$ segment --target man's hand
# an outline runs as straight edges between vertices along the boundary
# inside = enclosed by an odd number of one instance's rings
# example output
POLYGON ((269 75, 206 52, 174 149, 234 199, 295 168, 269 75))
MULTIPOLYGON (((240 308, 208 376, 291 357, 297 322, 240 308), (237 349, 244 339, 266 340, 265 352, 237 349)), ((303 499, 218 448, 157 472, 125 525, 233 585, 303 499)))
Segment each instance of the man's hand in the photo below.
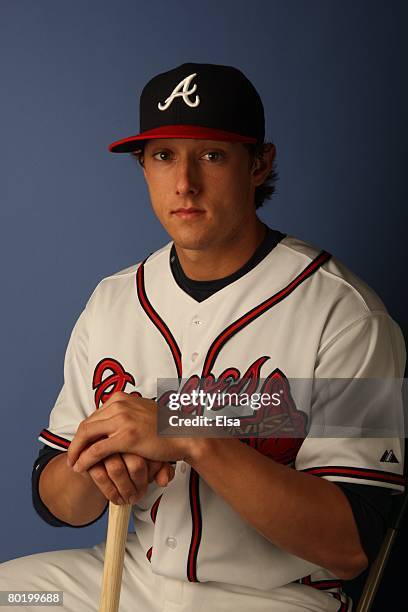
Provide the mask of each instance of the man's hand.
POLYGON ((155 480, 158 486, 165 487, 173 479, 175 472, 174 468, 169 463, 157 461, 150 461, 136 455, 128 453, 121 454, 117 453, 108 457, 91 467, 87 472, 95 484, 107 499, 118 505, 129 503, 136 504, 146 493, 148 484, 155 480))
POLYGON ((193 449, 194 439, 185 437, 175 438, 171 437, 158 437, 157 432, 157 416, 158 406, 154 400, 144 398, 121 392, 116 392, 110 397, 101 409, 97 410, 80 424, 67 452, 67 462, 75 471, 82 472, 87 470, 107 457, 119 453, 130 453, 154 461, 175 461, 189 458, 193 449))

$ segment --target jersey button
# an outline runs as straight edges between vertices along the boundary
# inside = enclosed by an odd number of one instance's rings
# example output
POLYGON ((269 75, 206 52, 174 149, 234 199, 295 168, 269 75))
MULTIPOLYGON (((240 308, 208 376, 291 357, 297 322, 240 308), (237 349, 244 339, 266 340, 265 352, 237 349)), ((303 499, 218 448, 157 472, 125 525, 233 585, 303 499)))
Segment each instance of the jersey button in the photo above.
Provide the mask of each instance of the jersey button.
POLYGON ((203 321, 196 319, 191 322, 197 327, 201 325, 202 325, 203 321))
POLYGON ((198 357, 198 353, 197 352, 193 352, 195 353, 192 353, 191 358, 193 362, 196 361, 197 357, 198 357))
POLYGON ((185 462, 181 462, 180 469, 181 473, 185 474, 187 467, 186 469, 186 465, 185 462))
POLYGON ((174 549, 177 547, 177 541, 175 537, 167 537, 166 542, 166 544, 169 548, 174 549))

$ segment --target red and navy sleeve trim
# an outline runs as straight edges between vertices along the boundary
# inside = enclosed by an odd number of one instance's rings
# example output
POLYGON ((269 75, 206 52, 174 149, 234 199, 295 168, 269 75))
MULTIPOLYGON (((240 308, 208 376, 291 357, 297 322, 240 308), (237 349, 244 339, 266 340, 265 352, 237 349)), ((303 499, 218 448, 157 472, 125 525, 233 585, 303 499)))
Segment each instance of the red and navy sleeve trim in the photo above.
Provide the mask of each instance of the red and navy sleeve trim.
POLYGON ((351 612, 352 608, 350 606, 352 605, 349 597, 345 594, 343 595, 346 597, 347 601, 345 602, 341 600, 341 598, 340 594, 336 593, 330 593, 330 594, 333 598, 338 600, 340 604, 340 606, 337 610, 337 612, 351 612))
POLYGON ((50 445, 55 448, 63 450, 68 450, 71 441, 58 435, 51 432, 47 429, 43 429, 39 434, 39 438, 44 442, 50 445))
POLYGON ((397 474, 393 472, 378 470, 363 468, 357 468, 346 466, 326 466, 322 467, 317 467, 307 468, 300 471, 312 474, 318 476, 339 476, 361 480, 361 479, 373 481, 379 483, 385 483, 403 486, 406 486, 406 480, 404 476, 397 474))
POLYGON ((181 352, 175 339, 167 325, 152 306, 146 294, 144 279, 144 264, 146 260, 144 260, 137 270, 136 277, 136 288, 139 301, 143 309, 148 317, 156 327, 163 337, 169 347, 174 360, 178 378, 181 379, 182 375, 182 363, 181 352))
POLYGON ((311 580, 311 574, 302 578, 297 581, 301 584, 304 584, 320 590, 332 589, 337 588, 343 588, 343 581, 339 579, 335 579, 327 580, 329 579, 321 580, 311 580))
POLYGON ((350 609, 350 600, 347 594, 343 590, 344 581, 337 579, 327 580, 312 580, 310 574, 294 582, 296 582, 320 590, 328 591, 329 595, 338 600, 340 606, 337 610, 337 612, 348 612, 350 609), (344 598, 347 601, 343 601, 344 598))
POLYGON ((234 335, 249 324, 255 319, 290 295, 295 289, 331 258, 331 254, 325 251, 321 251, 315 259, 284 288, 251 310, 227 327, 213 342, 207 354, 203 369, 202 377, 208 376, 212 370, 213 366, 218 355, 225 343, 234 335))

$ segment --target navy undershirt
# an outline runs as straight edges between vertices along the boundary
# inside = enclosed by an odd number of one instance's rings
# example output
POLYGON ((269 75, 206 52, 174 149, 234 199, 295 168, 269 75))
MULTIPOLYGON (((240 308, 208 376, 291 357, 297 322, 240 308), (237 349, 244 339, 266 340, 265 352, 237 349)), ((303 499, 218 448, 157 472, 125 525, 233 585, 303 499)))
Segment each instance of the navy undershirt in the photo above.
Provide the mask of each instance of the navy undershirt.
MULTIPOLYGON (((392 507, 391 490, 383 487, 341 482, 336 480, 335 484, 340 487, 350 503, 362 544, 370 563, 374 561, 383 540, 387 526, 388 517, 392 507)), ((240 269, 225 278, 208 281, 199 281, 188 278, 182 268, 173 243, 170 252, 170 265, 175 281, 181 288, 198 302, 203 301, 213 294, 250 271, 266 257, 286 235, 265 226, 266 230, 265 237, 252 256, 240 269)), ((51 513, 41 500, 38 489, 40 474, 51 458, 63 452, 44 445, 35 461, 32 474, 32 498, 34 507, 39 515, 50 525, 75 527, 60 520, 51 513)), ((98 520, 106 512, 107 504, 101 515, 91 522, 77 527, 81 528, 91 524, 98 520)))
POLYGON ((170 264, 173 275, 176 282, 182 289, 197 301, 200 302, 206 299, 216 292, 233 282, 237 280, 251 270, 262 261, 286 235, 265 225, 266 233, 263 240, 249 260, 239 269, 235 272, 223 278, 209 281, 204 281, 192 280, 185 275, 178 258, 174 244, 172 246, 170 252, 170 264))

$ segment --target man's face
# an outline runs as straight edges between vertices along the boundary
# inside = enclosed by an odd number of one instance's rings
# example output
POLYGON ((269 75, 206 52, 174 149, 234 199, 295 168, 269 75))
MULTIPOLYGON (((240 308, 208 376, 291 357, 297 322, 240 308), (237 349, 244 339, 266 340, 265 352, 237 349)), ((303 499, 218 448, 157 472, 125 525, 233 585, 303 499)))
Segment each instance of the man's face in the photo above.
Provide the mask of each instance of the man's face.
POLYGON ((147 141, 144 152, 144 175, 147 183, 154 212, 175 243, 183 249, 202 250, 217 248, 242 235, 248 227, 253 225, 256 218, 254 200, 255 186, 264 180, 253 176, 248 152, 243 144, 218 141, 189 139, 154 139, 147 141))

